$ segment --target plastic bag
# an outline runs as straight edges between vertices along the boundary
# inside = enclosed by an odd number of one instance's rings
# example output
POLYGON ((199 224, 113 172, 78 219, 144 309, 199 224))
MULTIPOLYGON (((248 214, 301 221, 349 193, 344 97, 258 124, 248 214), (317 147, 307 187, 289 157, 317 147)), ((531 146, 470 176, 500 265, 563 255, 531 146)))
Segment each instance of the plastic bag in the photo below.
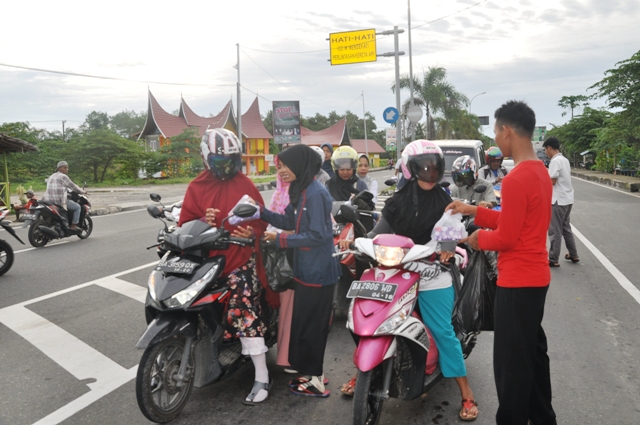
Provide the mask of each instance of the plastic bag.
POLYGON ((293 253, 291 249, 280 249, 276 247, 274 243, 268 243, 261 240, 261 248, 264 266, 266 271, 268 283, 271 289, 275 292, 281 292, 294 287, 294 278, 292 265, 293 261, 293 253))
POLYGON ((495 253, 480 251, 475 251, 472 255, 465 274, 459 296, 456 301, 452 321, 457 333, 466 334, 481 331, 492 331, 494 326, 494 302, 497 277, 492 262, 492 257, 495 258, 495 253))
POLYGON ((464 225, 462 222, 462 214, 451 214, 451 210, 447 210, 434 226, 431 237, 434 241, 443 242, 458 241, 466 237, 467 233, 464 225))
POLYGON ((236 226, 247 221, 249 221, 260 218, 260 210, 259 207, 256 211, 256 213, 249 217, 244 218, 233 215, 233 209, 239 205, 244 204, 256 205, 254 200, 253 202, 251 197, 245 194, 238 202, 229 212, 229 217, 230 217, 228 221, 231 225, 236 226))

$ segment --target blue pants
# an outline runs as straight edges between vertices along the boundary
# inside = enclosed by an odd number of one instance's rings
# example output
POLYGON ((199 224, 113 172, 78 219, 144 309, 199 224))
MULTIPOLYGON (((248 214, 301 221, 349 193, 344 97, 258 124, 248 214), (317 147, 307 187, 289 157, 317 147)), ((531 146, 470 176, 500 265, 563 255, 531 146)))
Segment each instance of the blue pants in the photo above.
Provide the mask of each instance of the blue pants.
POLYGON ((434 338, 439 352, 439 365, 445 378, 450 378, 465 377, 467 374, 462 353, 461 344, 457 338, 454 331, 451 318, 454 305, 454 300, 455 294, 453 286, 446 288, 423 291, 419 292, 418 297, 422 319, 434 338))
POLYGON ((73 213, 72 222, 72 224, 78 224, 81 210, 81 206, 79 204, 72 200, 68 199, 67 202, 67 209, 73 213))

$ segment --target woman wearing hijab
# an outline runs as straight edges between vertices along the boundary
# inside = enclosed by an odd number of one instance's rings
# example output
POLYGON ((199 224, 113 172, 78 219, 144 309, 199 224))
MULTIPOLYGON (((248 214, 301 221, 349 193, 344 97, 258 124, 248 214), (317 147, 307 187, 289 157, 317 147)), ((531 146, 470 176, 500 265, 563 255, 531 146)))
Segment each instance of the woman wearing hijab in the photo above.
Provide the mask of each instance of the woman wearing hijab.
MULTIPOLYGON (((285 367, 285 372, 290 373, 297 372, 291 368, 288 360, 290 339, 290 332, 293 308, 294 292, 291 288, 279 293, 280 303, 278 322, 277 351, 276 364, 285 367)), ((288 194, 290 183, 283 180, 280 174, 276 174, 276 188, 269 206, 269 210, 275 213, 284 214, 286 208, 290 202, 288 194)), ((273 230, 282 231, 270 225, 266 230, 273 231, 273 230)), ((279 160, 277 155, 274 160, 276 168, 278 168, 279 160)))
MULTIPOLYGON (((326 187, 332 197, 336 201, 348 201, 354 196, 364 190, 368 190, 366 183, 357 177, 356 172, 358 161, 358 154, 351 146, 341 146, 335 150, 332 156, 332 161, 336 172, 334 176, 326 183, 326 187)), ((372 201, 366 202, 358 198, 355 205, 362 210, 373 210, 376 206, 372 201)))
MULTIPOLYGON (((265 354, 268 350, 264 339, 265 327, 260 300, 267 279, 260 255, 259 240, 267 226, 261 220, 254 220, 245 228, 225 224, 235 237, 256 237, 255 246, 241 246, 230 244, 227 250, 211 250, 210 256, 223 255, 227 258, 222 276, 227 276, 227 284, 230 290, 230 297, 224 336, 228 339, 239 338, 242 345, 242 354, 251 356, 255 369, 255 381, 251 392, 245 399, 244 404, 254 404, 262 402, 268 397, 270 383, 265 354)), ((252 181, 240 172, 242 155, 240 144, 235 134, 225 129, 213 129, 206 131, 201 143, 201 151, 205 170, 189 184, 182 206, 179 225, 192 220, 202 220, 213 226, 220 225, 223 218, 227 216, 245 193, 261 203, 262 197, 252 181)), ((267 290, 267 300, 270 305, 277 306, 277 299, 269 298, 275 294, 267 290)))
POLYGON ((332 200, 323 186, 315 180, 315 176, 320 168, 322 159, 307 145, 295 145, 278 154, 278 173, 286 183, 290 183, 289 190, 290 203, 286 208, 283 215, 261 208, 261 218, 277 228, 295 231, 290 233, 265 232, 265 240, 275 242, 278 248, 294 248, 294 267, 295 294, 293 305, 288 361, 292 368, 300 372, 302 376, 290 382, 291 393, 302 396, 327 397, 330 393, 325 387, 323 368, 324 353, 328 336, 334 287, 339 278, 339 268, 337 260, 331 256, 334 251, 331 215, 332 200))
POLYGON ((320 147, 323 151, 325 156, 321 168, 330 176, 328 177, 333 177, 335 173, 332 166, 332 159, 333 149, 332 145, 328 143, 323 143, 320 147))
POLYGON ((378 181, 369 175, 370 164, 368 156, 365 154, 361 154, 358 160, 357 177, 361 180, 365 182, 369 191, 373 194, 373 203, 376 204, 378 197, 378 181))

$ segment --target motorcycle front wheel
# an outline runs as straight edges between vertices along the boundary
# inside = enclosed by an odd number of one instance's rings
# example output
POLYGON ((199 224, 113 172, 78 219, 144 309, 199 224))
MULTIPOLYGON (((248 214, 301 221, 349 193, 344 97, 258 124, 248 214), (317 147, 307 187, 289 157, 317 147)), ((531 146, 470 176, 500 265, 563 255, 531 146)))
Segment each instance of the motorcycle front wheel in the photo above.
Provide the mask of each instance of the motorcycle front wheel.
POLYGON ((0 239, 0 276, 6 273, 12 266, 14 259, 14 253, 12 247, 5 241, 0 239))
POLYGON ((48 236, 45 235, 42 231, 37 228, 40 226, 47 226, 47 223, 43 220, 40 219, 35 221, 30 225, 28 233, 28 239, 31 245, 37 248, 45 246, 50 240, 48 236))
POLYGON ((384 384, 383 365, 381 364, 371 370, 366 372, 358 370, 353 403, 353 425, 375 425, 379 423, 382 414, 383 400, 380 396, 383 391, 384 384))
POLYGON ((193 387, 194 360, 192 355, 186 371, 186 377, 182 386, 178 387, 176 376, 180 368, 182 354, 185 347, 185 338, 170 338, 148 347, 143 354, 139 366, 136 379, 136 395, 139 407, 144 416, 151 421, 158 423, 166 423, 176 418, 180 413, 186 404, 193 387))
POLYGON ((79 226, 81 229, 81 233, 77 235, 80 239, 84 239, 88 238, 91 233, 92 233, 93 225, 92 219, 88 216, 85 216, 84 221, 79 226))

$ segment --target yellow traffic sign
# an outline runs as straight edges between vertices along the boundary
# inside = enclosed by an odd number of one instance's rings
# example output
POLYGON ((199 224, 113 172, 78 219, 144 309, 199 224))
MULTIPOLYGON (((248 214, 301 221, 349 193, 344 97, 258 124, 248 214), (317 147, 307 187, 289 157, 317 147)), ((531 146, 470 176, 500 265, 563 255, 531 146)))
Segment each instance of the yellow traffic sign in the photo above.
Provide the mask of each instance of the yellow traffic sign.
POLYGON ((375 29, 367 29, 363 30, 333 33, 330 34, 330 45, 331 65, 337 65, 367 62, 372 62, 377 60, 376 43, 376 34, 375 29))

